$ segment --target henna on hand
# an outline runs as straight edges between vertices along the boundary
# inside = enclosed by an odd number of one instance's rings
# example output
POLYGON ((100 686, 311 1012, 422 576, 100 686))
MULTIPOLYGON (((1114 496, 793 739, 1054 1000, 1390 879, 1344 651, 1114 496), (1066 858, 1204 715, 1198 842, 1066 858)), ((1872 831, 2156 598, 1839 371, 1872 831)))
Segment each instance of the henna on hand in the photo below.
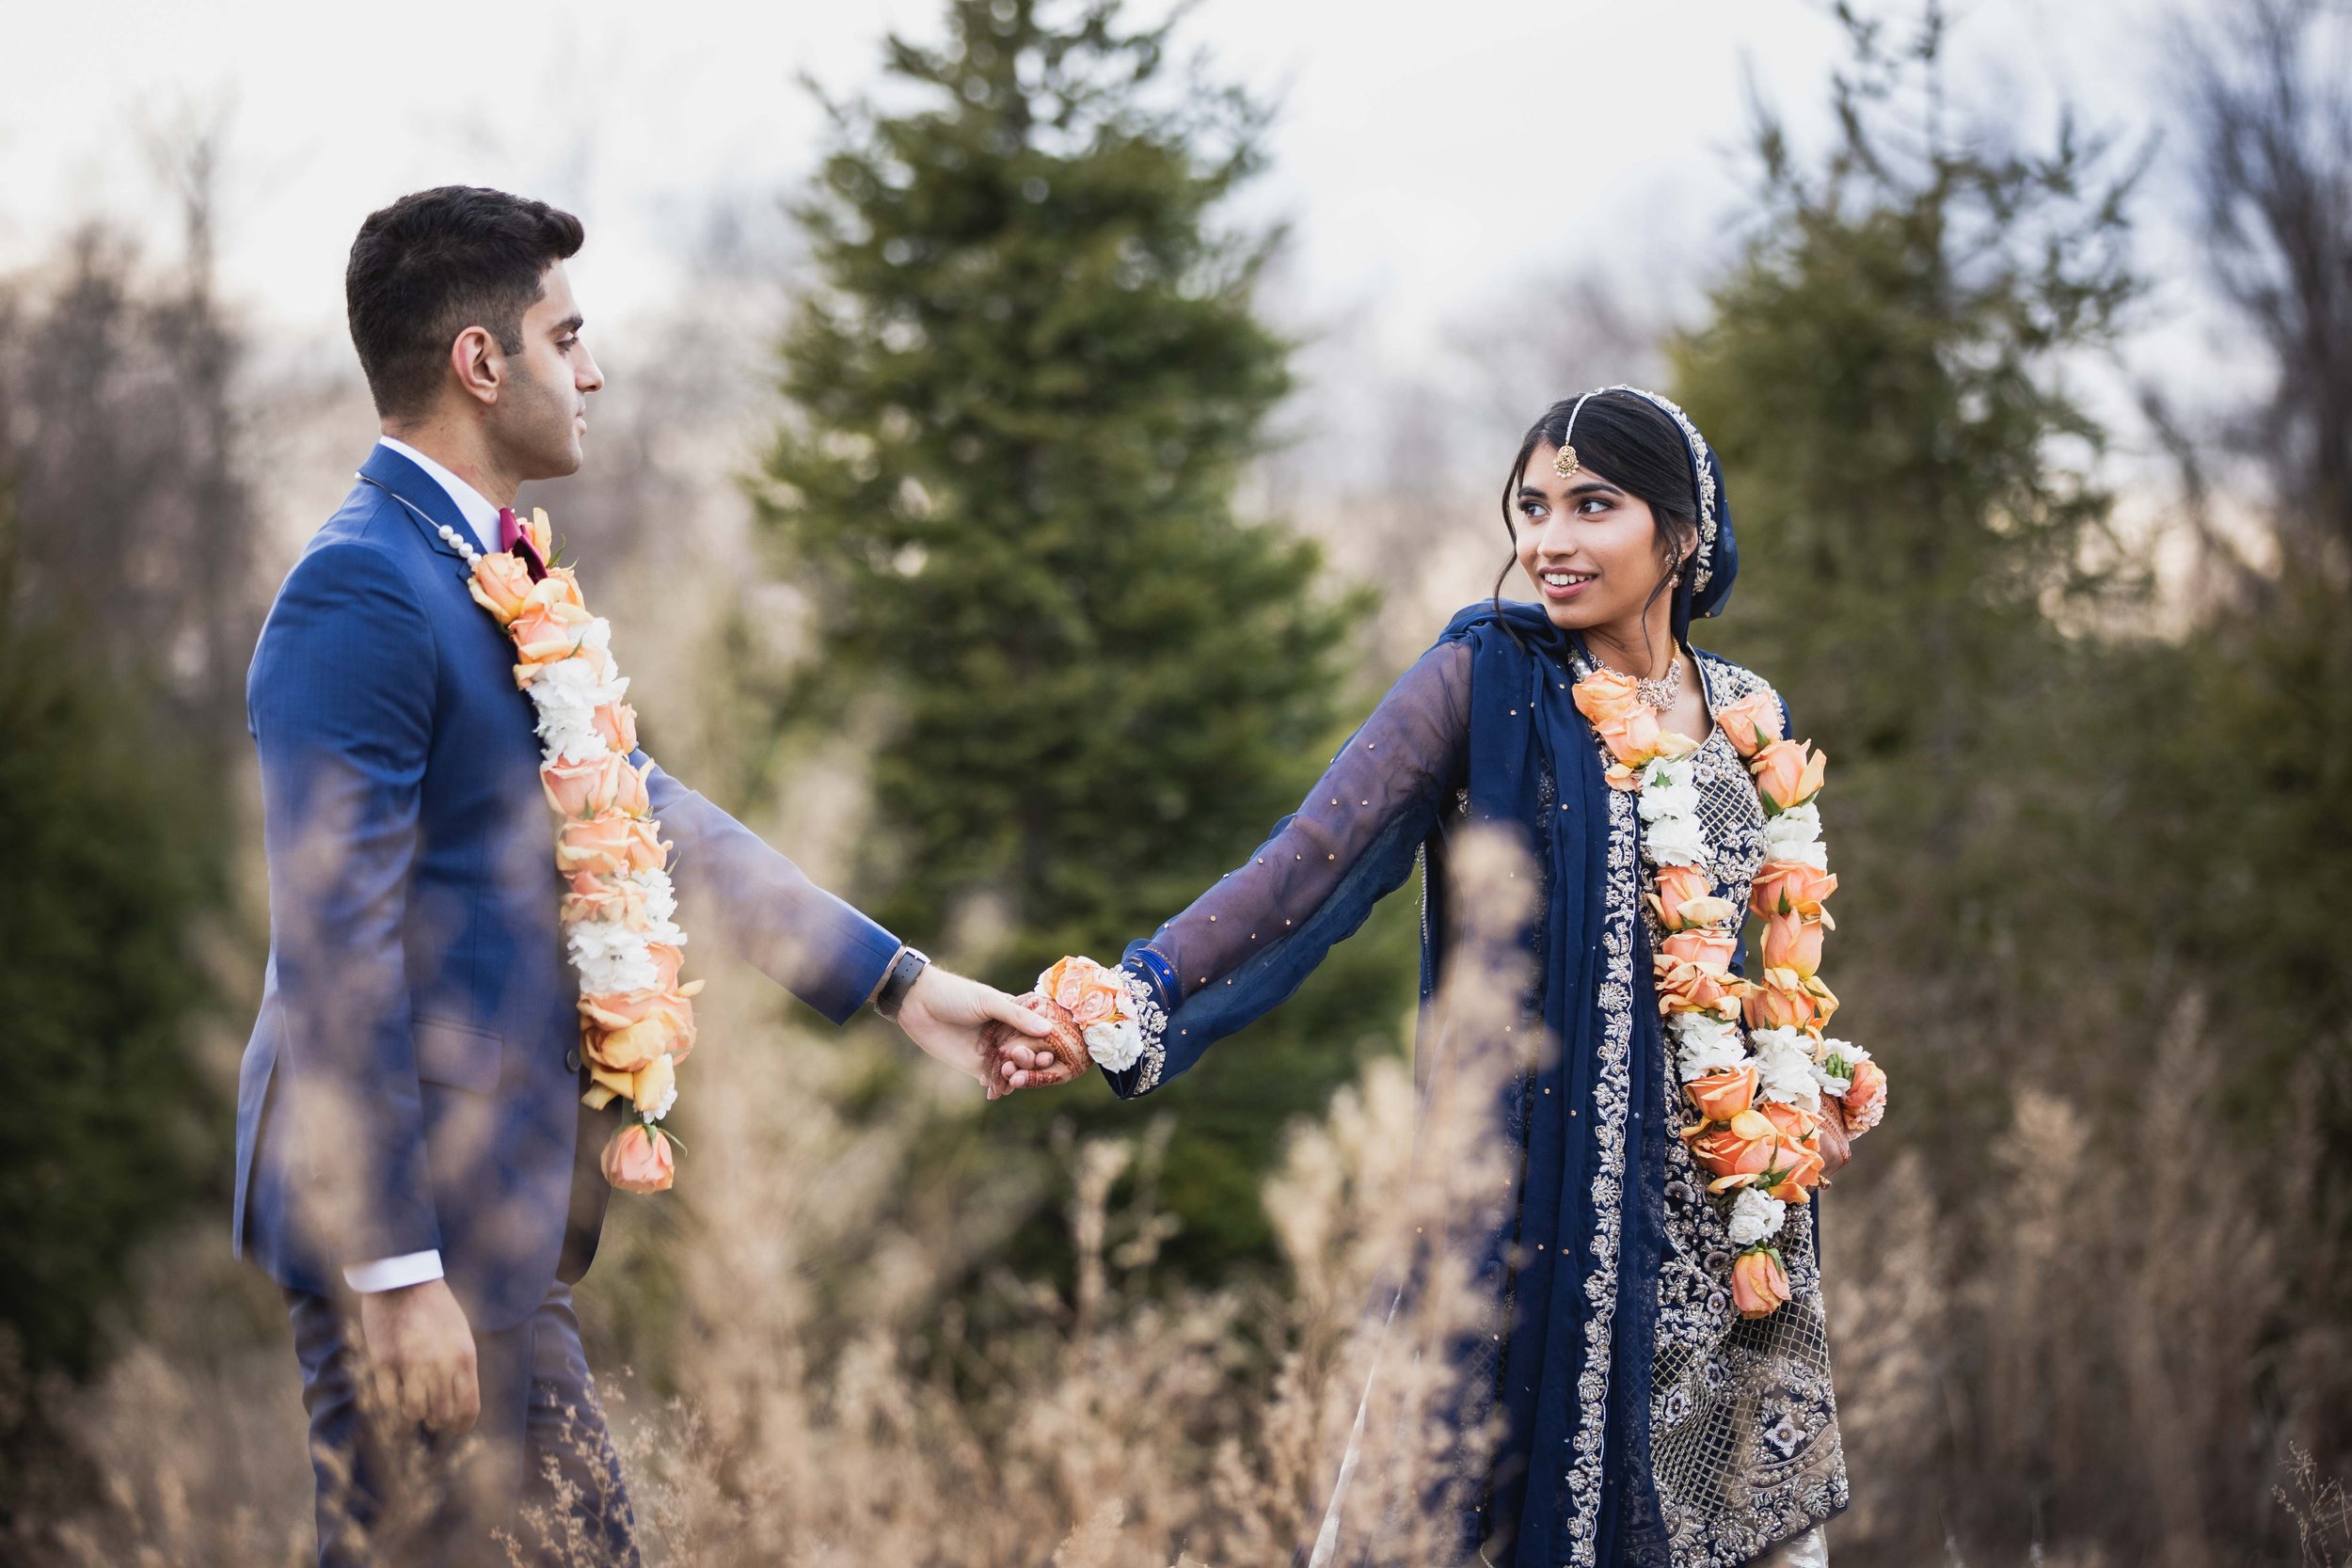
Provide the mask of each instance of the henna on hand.
POLYGON ((1051 1034, 1041 1038, 1025 1037, 1006 1024, 993 1022, 984 1029, 980 1041, 992 1099, 1022 1089, 1068 1083, 1091 1069, 1091 1058, 1076 1022, 1068 1010, 1033 992, 1016 999, 1022 1006, 1047 1018, 1054 1026, 1051 1034))

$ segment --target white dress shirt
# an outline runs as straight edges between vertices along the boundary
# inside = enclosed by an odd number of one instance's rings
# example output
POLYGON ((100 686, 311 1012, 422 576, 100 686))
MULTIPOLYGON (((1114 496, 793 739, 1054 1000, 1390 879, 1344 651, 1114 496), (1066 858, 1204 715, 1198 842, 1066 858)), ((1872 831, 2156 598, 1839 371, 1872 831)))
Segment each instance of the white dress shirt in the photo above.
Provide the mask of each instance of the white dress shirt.
MULTIPOLYGON (((383 436, 379 443, 408 459, 437 482, 455 504, 485 551, 499 550, 499 509, 449 469, 426 454, 391 436, 383 436)), ((348 1266, 343 1271, 348 1287, 357 1293, 375 1293, 443 1278, 443 1262, 437 1248, 348 1266)))

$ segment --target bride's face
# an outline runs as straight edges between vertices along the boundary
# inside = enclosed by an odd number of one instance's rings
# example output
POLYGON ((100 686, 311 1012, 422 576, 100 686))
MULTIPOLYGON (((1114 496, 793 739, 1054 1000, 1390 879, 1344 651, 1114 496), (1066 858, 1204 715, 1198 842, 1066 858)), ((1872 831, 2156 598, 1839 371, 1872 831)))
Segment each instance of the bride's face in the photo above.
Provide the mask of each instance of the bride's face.
POLYGON ((1518 515, 1517 559, 1554 626, 1573 631, 1637 623, 1665 570, 1656 517, 1648 504, 1586 466, 1565 480, 1555 471, 1556 448, 1539 443, 1520 476, 1515 502, 1518 515))

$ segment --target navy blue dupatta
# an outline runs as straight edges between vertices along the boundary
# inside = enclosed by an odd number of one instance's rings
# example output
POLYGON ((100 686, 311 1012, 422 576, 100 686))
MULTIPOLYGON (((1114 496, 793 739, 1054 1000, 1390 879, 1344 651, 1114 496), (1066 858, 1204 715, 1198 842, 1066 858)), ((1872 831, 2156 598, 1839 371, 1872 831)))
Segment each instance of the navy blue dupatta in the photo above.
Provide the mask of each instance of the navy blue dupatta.
MULTIPOLYGON (((1616 1563, 1664 1552, 1648 1467, 1647 1417, 1666 1117, 1659 1107, 1662 1042, 1638 914, 1637 829, 1632 799, 1607 787, 1597 736, 1572 703, 1576 649, 1534 604, 1508 603, 1463 610, 1443 634, 1473 648, 1466 786, 1474 821, 1516 826, 1543 868, 1544 891, 1535 924, 1525 935, 1536 965, 1546 1053, 1504 1116, 1524 1148, 1517 1211, 1481 1261, 1506 1309, 1506 1342, 1486 1389, 1465 1388, 1464 1422, 1502 1417, 1503 1445, 1463 1535, 1497 1564, 1616 1563)), ((1443 954, 1430 953, 1423 974, 1436 974, 1443 954)))

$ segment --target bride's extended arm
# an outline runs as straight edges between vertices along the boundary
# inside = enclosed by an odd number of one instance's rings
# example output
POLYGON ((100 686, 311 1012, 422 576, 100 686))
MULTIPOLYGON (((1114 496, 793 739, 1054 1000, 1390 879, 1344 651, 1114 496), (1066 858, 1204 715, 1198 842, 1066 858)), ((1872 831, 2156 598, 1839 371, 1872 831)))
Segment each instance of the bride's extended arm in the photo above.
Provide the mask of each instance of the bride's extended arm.
POLYGON ((1377 899, 1403 882, 1458 775, 1467 732, 1470 648, 1456 641, 1434 647, 1399 679, 1360 729, 1345 744, 1296 812, 1278 824, 1266 842, 1149 938, 1130 944, 1121 966, 1142 1039, 1135 1064, 1104 1075, 1122 1098, 1146 1093, 1188 1069, 1209 1043, 1248 1024, 1290 996, 1334 944, 1359 927, 1377 899))

